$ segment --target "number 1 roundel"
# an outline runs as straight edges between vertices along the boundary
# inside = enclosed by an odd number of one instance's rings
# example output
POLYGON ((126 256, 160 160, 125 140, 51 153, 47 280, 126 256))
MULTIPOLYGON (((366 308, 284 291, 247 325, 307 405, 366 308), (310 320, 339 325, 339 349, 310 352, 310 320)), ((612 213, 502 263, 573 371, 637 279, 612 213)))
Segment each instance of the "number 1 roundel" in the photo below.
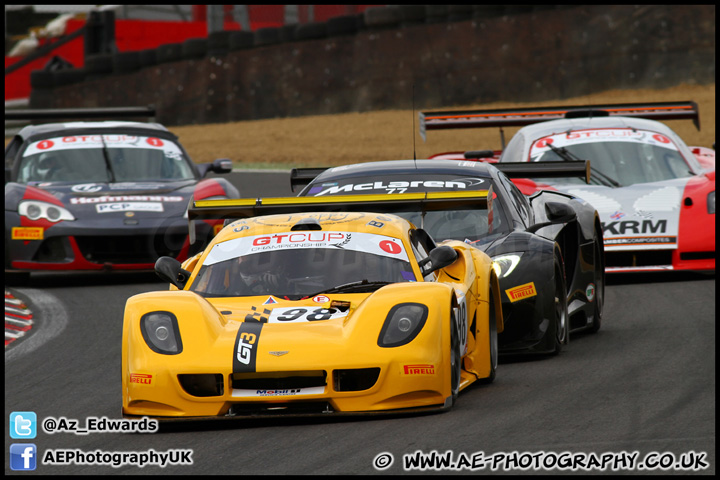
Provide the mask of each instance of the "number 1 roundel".
POLYGON ((391 254, 399 254, 402 250, 400 246, 396 243, 388 240, 384 240, 379 243, 380 248, 384 251, 391 254))

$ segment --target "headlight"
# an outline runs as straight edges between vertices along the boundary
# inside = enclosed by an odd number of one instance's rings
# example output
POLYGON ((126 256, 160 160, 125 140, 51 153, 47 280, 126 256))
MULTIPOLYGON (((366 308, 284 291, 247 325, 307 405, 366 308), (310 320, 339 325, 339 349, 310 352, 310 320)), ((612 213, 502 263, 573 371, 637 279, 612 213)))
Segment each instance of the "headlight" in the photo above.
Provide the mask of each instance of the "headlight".
POLYGON ((143 337, 146 343, 150 349, 158 353, 172 355, 177 354, 182 352, 182 344, 176 318, 171 312, 158 311, 145 314, 141 319, 140 324, 143 337))
POLYGON ((18 211, 19 215, 26 217, 31 220, 36 220, 43 218, 53 222, 58 222, 62 220, 74 221, 75 217, 66 209, 62 207, 42 201, 32 200, 19 202, 18 211))
POLYGON ((715 191, 713 191, 708 194, 707 201, 707 205, 708 213, 711 214, 715 214, 715 191))
POLYGON ((407 344, 416 337, 426 322, 428 314, 428 306, 417 303, 405 303, 394 306, 390 311, 386 319, 378 339, 378 345, 382 347, 395 347, 407 344))
POLYGON ((492 258, 493 262, 492 266, 495 271, 498 278, 508 277, 519 263, 524 252, 519 252, 517 253, 505 254, 493 257, 492 258))

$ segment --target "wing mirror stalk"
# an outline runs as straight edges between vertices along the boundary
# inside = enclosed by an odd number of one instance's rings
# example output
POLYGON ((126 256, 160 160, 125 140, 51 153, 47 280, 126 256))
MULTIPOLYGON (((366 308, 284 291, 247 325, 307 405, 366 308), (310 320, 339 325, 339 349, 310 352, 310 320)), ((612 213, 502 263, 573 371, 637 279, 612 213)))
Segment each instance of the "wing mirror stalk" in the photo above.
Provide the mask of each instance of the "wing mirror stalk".
POLYGON ((535 224, 531 226, 526 230, 530 233, 533 233, 542 228, 550 225, 563 224, 576 220, 577 216, 575 211, 571 206, 564 203, 554 202, 549 202, 544 205, 549 221, 535 224))
POLYGON ((226 174, 232 172, 232 161, 227 158, 221 158, 215 160, 211 163, 199 164, 198 169, 202 178, 204 178, 209 172, 213 172, 219 174, 226 174))
POLYGON ((181 263, 172 257, 162 256, 156 261, 154 269, 156 274, 163 280, 168 282, 182 290, 187 282, 191 273, 181 267, 181 263))
POLYGON ((430 251, 429 256, 417 263, 420 266, 423 277, 439 269, 444 268, 454 263, 458 256, 458 254, 451 246, 443 246, 437 247, 430 251))

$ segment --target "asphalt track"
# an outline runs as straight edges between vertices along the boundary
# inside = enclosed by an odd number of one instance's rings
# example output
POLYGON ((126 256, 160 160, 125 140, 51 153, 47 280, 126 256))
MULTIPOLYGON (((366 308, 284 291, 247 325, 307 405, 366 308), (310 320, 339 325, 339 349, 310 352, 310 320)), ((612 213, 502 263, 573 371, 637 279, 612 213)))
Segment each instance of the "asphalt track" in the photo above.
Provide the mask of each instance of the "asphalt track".
MULTIPOLYGON (((11 471, 9 450, 12 443, 34 443, 41 458, 65 448, 85 454, 102 453, 191 450, 192 465, 155 466, 49 465, 38 462, 35 474, 227 474, 384 474, 421 473, 404 467, 404 457, 415 453, 448 455, 463 469, 426 469, 425 473, 472 473, 472 463, 493 456, 499 462, 493 471, 491 461, 473 473, 586 473, 582 470, 534 470, 535 464, 570 458, 589 463, 580 453, 610 460, 609 454, 637 454, 636 462, 699 459, 706 467, 696 471, 677 469, 613 470, 613 463, 587 473, 715 474, 715 275, 672 274, 611 277, 607 286, 604 323, 598 334, 572 336, 570 345, 556 358, 502 361, 494 384, 472 386, 463 392, 450 412, 428 415, 215 421, 173 425, 154 434, 92 433, 81 435, 40 431, 34 440, 15 440, 6 432, 6 474, 31 474, 11 471), (388 469, 378 470, 373 463, 387 465, 389 458, 394 457, 388 469)), ((48 418, 77 420, 82 428, 90 417, 120 419, 120 364, 122 317, 125 300, 136 293, 167 288, 151 274, 131 274, 34 275, 30 286, 10 289, 16 296, 29 302, 36 317, 32 335, 15 342, 5 353, 5 425, 13 411, 35 411, 39 423, 48 418)), ((244 197, 290 195, 288 173, 250 172, 234 175, 244 197)))

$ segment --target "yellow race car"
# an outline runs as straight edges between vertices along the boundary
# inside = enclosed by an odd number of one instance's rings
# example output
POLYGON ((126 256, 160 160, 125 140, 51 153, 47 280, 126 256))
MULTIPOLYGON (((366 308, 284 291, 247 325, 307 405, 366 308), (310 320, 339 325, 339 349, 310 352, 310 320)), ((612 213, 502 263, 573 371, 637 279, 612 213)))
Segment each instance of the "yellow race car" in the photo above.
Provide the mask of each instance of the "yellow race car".
POLYGON ((139 294, 128 299, 124 314, 122 353, 122 412, 125 417, 148 416, 156 418, 231 417, 259 415, 398 412, 452 407, 459 391, 478 380, 492 382, 497 366, 497 334, 504 329, 498 280, 488 255, 458 240, 437 245, 426 232, 396 215, 371 213, 373 204, 391 202, 400 210, 407 207, 429 209, 447 202, 469 206, 487 201, 487 191, 460 198, 456 193, 361 196, 306 199, 290 198, 197 201, 189 210, 190 223, 203 218, 233 218, 202 252, 181 264, 170 256, 158 259, 155 269, 159 276, 171 283, 170 290, 139 294))

